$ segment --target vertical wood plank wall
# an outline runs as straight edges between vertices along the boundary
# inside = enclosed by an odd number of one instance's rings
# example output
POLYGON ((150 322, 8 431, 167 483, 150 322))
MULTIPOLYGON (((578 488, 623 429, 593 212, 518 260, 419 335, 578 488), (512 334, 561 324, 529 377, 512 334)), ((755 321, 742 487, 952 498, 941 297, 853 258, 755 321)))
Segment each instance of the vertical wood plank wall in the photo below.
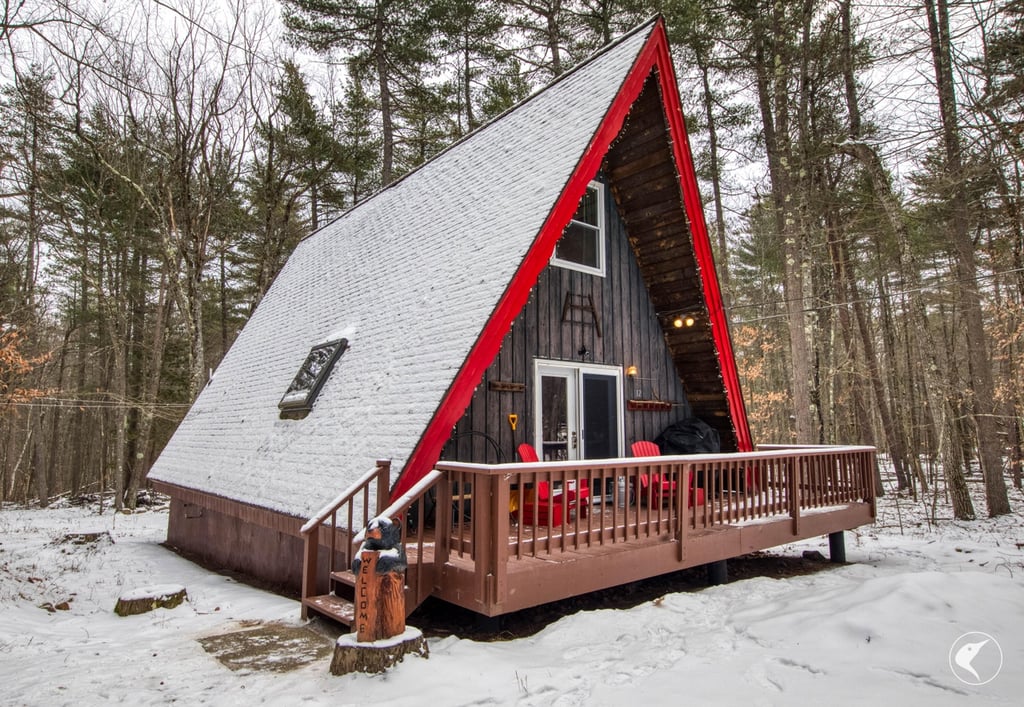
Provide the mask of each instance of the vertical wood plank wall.
POLYGON ((674 365, 611 190, 605 188, 606 250, 606 275, 601 277, 549 265, 542 273, 525 306, 502 343, 500 353, 490 367, 442 454, 442 459, 482 463, 517 462, 516 447, 523 442, 533 442, 534 418, 534 359, 542 359, 621 367, 625 399, 632 397, 632 383, 625 375, 626 367, 637 365, 645 398, 655 392, 661 399, 681 403, 668 411, 631 411, 624 409, 625 446, 621 455, 629 457, 628 446, 637 439, 653 439, 670 423, 691 415, 684 390, 674 365), (561 321, 565 294, 591 295, 600 318, 601 337, 592 323, 589 313, 573 311, 566 322, 561 321), (525 384, 524 392, 489 390, 490 380, 525 384), (517 428, 513 433, 507 419, 509 413, 518 414, 517 428), (584 358, 578 354, 583 346, 590 352, 584 358))

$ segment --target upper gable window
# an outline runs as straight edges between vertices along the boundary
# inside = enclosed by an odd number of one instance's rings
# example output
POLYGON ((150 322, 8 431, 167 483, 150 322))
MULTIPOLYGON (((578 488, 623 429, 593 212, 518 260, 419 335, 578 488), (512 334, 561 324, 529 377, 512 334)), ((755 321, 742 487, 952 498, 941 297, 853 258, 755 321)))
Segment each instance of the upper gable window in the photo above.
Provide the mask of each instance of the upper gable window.
POLYGON ((551 263, 557 266, 603 276, 605 271, 604 185, 598 182, 591 182, 581 200, 575 214, 563 234, 557 245, 551 263))
POLYGON ((317 345, 313 347, 279 403, 280 418, 303 419, 311 410, 314 402, 334 365, 348 347, 348 339, 343 338, 337 340, 317 345))

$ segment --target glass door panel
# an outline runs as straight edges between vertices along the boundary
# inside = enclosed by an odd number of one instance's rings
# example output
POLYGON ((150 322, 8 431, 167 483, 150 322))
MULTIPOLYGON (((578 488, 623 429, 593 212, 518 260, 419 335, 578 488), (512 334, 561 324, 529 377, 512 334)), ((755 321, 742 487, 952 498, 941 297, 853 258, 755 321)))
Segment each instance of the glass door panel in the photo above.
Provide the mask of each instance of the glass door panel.
POLYGON ((535 445, 540 458, 549 461, 616 458, 622 454, 622 370, 608 366, 586 365, 558 362, 545 363, 538 360, 536 370, 535 407, 535 445))
POLYGON ((575 371, 568 369, 540 369, 540 435, 541 447, 538 451, 541 459, 548 461, 568 460, 578 458, 577 392, 575 371))
POLYGON ((582 459, 601 459, 616 458, 620 456, 619 441, 619 426, 618 422, 619 392, 618 380, 617 376, 583 372, 582 377, 582 412, 583 422, 582 436, 583 442, 582 459))

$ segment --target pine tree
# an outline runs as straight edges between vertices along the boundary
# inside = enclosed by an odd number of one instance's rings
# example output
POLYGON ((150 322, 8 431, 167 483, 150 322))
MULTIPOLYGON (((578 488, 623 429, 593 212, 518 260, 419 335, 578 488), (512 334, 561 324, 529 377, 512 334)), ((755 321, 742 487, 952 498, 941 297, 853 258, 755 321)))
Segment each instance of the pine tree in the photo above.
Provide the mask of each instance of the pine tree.
POLYGON ((373 120, 374 101, 364 90, 358 71, 351 76, 342 101, 334 110, 337 120, 336 130, 341 151, 345 158, 344 166, 339 175, 342 183, 338 187, 347 202, 354 205, 380 188, 382 137, 373 120))
POLYGON ((456 138, 475 129, 483 122, 480 104, 484 84, 489 76, 507 65, 507 54, 497 41, 503 26, 503 19, 495 0, 436 0, 431 9, 437 29, 436 43, 452 72, 458 128, 456 138))
POLYGON ((342 144, 335 138, 333 128, 315 104, 302 74, 293 62, 285 62, 271 104, 264 115, 255 115, 255 156, 245 182, 252 223, 240 246, 244 262, 245 280, 253 287, 248 297, 251 310, 259 301, 298 242, 310 230, 319 228, 325 201, 336 209, 344 207, 344 195, 336 186, 336 179, 348 160, 342 144))
POLYGON ((947 0, 925 0, 928 27, 938 94, 944 152, 943 167, 950 210, 949 247, 954 256, 954 271, 958 284, 958 301, 967 331, 969 364, 974 421, 977 435, 979 458, 985 481, 989 516, 1008 514, 1010 509, 1003 473, 1001 445, 995 406, 995 389, 980 296, 977 289, 978 273, 975 250, 970 231, 970 208, 964 191, 967 185, 961 134, 958 119, 958 106, 953 81, 953 62, 947 0))
POLYGON ((395 169, 397 132, 396 111, 410 85, 409 78, 420 75, 420 67, 430 60, 428 43, 433 32, 428 3, 410 3, 399 0, 284 0, 284 22, 294 43, 325 53, 340 50, 349 58, 351 70, 360 76, 375 75, 382 139, 381 184, 389 184, 396 175, 395 169))

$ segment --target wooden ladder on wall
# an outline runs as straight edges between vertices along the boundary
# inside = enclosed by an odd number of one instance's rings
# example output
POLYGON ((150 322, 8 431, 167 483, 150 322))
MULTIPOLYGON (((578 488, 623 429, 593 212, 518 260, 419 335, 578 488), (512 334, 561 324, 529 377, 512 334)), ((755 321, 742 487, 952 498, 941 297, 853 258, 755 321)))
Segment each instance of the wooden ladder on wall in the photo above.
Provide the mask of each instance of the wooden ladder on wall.
POLYGON ((602 332, 600 318, 592 294, 582 293, 566 292, 563 302, 561 322, 575 322, 593 326, 597 337, 602 337, 602 332), (582 317, 578 320, 573 312, 582 312, 582 317))
POLYGON ((352 627, 356 619, 356 579, 351 567, 352 561, 363 539, 363 530, 351 532, 356 521, 364 525, 374 517, 384 516, 402 524, 402 541, 406 547, 408 569, 406 574, 405 603, 407 616, 419 606, 434 590, 434 562, 426 553, 421 521, 418 535, 410 542, 406 520, 410 509, 415 505, 419 518, 423 519, 425 495, 444 475, 434 470, 396 502, 387 505, 390 483, 390 461, 384 460, 307 522, 301 529, 305 544, 302 590, 302 618, 308 618, 311 611, 346 626, 352 627), (326 562, 321 562, 320 550, 327 548, 326 562), (319 581, 326 565, 326 582, 319 581), (376 513, 370 515, 371 499, 376 513))

